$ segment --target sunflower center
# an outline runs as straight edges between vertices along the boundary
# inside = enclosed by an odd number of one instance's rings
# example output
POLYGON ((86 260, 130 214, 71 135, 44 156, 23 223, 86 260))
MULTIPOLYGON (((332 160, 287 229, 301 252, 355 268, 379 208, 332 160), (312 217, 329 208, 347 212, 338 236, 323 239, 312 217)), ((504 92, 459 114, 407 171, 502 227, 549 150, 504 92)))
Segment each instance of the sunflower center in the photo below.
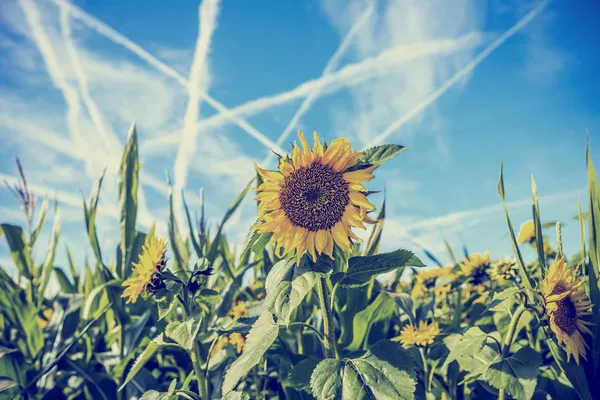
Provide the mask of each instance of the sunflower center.
POLYGON ((349 201, 349 193, 348 182, 344 180, 342 173, 337 172, 327 165, 314 164, 311 166, 302 168, 295 171, 285 178, 280 196, 280 200, 283 211, 293 224, 307 229, 311 231, 328 230, 341 220, 342 216, 349 201))
MULTIPOLYGON (((555 324, 570 336, 573 333, 577 330, 577 311, 575 305, 569 295, 557 302, 557 310, 553 312, 555 324)), ((555 286, 551 294, 561 294, 567 290, 561 284, 555 286)))

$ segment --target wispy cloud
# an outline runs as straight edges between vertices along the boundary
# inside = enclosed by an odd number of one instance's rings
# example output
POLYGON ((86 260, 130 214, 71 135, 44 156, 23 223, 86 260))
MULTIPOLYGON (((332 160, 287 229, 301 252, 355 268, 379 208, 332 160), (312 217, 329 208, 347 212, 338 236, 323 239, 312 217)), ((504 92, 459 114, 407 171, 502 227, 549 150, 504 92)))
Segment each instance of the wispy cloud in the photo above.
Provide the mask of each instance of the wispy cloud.
MULTIPOLYGON (((326 64, 320 78, 328 75, 337 68, 340 61, 351 44, 353 39, 368 20, 373 13, 375 8, 375 0, 370 1, 365 10, 347 33, 338 47, 326 64)), ((300 119, 310 108, 314 102, 320 96, 319 87, 315 87, 304 99, 301 105, 277 140, 277 145, 282 145, 289 135, 292 130, 296 128, 300 119)), ((274 155, 271 151, 263 161, 262 164, 266 164, 274 155)))
MULTIPOLYGON (((378 77, 383 77, 392 72, 398 65, 423 57, 450 54, 462 50, 474 48, 481 42, 481 36, 477 33, 470 33, 454 38, 443 38, 408 44, 401 44, 388 49, 375 56, 345 66, 337 71, 316 79, 305 81, 293 89, 273 95, 261 97, 247 102, 230 110, 233 115, 246 117, 254 115, 277 106, 281 106, 300 98, 304 98, 314 92, 318 92, 322 95, 332 93, 342 89, 353 87, 362 84, 378 77)), ((178 143, 178 135, 173 134, 164 136, 146 145, 143 150, 150 153, 162 150, 167 146, 172 146, 178 143)), ((220 127, 229 121, 224 115, 218 114, 198 122, 197 129, 212 129, 220 127)))
POLYGON ((183 121, 183 127, 179 147, 174 164, 174 203, 176 207, 176 217, 183 222, 183 210, 181 194, 186 185, 190 160, 196 151, 196 138, 198 132, 195 128, 200 112, 202 93, 207 92, 210 84, 209 63, 208 58, 213 34, 217 26, 217 19, 219 12, 219 0, 204 0, 199 7, 199 26, 195 52, 192 64, 188 86, 188 102, 183 121))
POLYGON ((540 2, 537 6, 514 25, 496 39, 466 65, 457 72, 440 87, 428 96, 420 103, 405 114, 394 121, 378 135, 373 138, 369 144, 371 146, 380 144, 406 123, 419 114, 427 107, 431 105, 451 88, 470 73, 495 50, 534 19, 548 4, 550 0, 545 0, 540 2))

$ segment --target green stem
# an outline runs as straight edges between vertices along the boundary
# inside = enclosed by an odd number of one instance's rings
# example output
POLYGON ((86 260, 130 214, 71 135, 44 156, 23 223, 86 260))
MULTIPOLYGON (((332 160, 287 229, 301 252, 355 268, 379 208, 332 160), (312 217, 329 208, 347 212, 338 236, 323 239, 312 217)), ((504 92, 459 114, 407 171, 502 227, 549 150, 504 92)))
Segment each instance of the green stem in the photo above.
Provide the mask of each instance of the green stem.
MULTIPOLYGON (((197 381, 198 387, 198 391, 199 395, 202 400, 208 400, 208 388, 207 379, 205 379, 205 376, 201 367, 202 359, 200 349, 197 344, 197 338, 194 338, 192 346, 192 351, 191 355, 190 355, 197 381)), ((189 292, 186 286, 183 284, 183 296, 178 297, 183 304, 184 312, 187 319, 191 314, 191 309, 189 303, 189 292)))
POLYGON ((424 380, 426 391, 428 392, 429 390, 428 386, 426 382, 428 381, 428 365, 424 350, 423 348, 419 347, 419 351, 423 365, 424 380))
POLYGON ((325 340, 323 336, 316 328, 309 324, 302 322, 292 322, 288 325, 289 327, 294 326, 300 326, 310 330, 317 336, 322 343, 324 343, 324 339, 325 340))
POLYGON ((526 309, 526 305, 521 303, 513 315, 505 337, 504 344, 502 352, 502 359, 507 357, 514 339, 515 332, 520 318, 526 309))
POLYGON ((323 328, 324 332, 323 345, 326 358, 339 358, 336 347, 336 341, 332 316, 330 308, 329 294, 327 286, 327 282, 325 278, 320 278, 317 282, 317 286, 320 305, 323 317, 323 328))

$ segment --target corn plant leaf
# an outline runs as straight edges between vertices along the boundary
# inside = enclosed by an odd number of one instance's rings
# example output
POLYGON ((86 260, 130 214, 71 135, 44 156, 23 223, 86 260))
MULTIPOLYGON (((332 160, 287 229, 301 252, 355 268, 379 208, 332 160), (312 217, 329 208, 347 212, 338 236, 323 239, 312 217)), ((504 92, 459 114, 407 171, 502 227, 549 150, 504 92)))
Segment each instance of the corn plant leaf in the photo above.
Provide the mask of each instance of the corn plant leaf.
POLYGON ((100 177, 95 183, 90 194, 89 201, 89 208, 84 197, 83 201, 84 213, 88 238, 95 255, 99 264, 103 264, 102 255, 97 235, 95 223, 98 201, 103 179, 105 175, 106 169, 104 169, 100 177))
POLYGON ((54 260, 57 246, 60 232, 60 210, 58 204, 56 204, 55 211, 55 216, 49 244, 46 257, 41 269, 41 274, 37 297, 37 304, 39 308, 43 302, 45 293, 48 286, 53 268, 54 260))
POLYGON ((277 339, 279 332, 279 325, 274 321, 273 316, 270 312, 264 312, 258 319, 248 334, 247 339, 242 354, 232 363, 225 376, 222 386, 222 391, 224 396, 233 390, 241 378, 252 368, 259 363, 260 360, 272 344, 277 339))
POLYGON ((218 238, 220 237, 225 224, 231 217, 239 207, 245 197, 256 179, 254 176, 246 186, 227 210, 218 227, 215 239, 211 245, 207 254, 206 258, 212 263, 215 259, 218 253, 219 242, 218 238))
POLYGON ((82 310, 82 319, 86 320, 97 317, 94 311, 98 311, 97 308, 99 297, 104 291, 106 289, 110 287, 120 287, 123 282, 119 279, 114 279, 109 281, 108 281, 101 284, 92 289, 85 301, 84 306, 82 310))
POLYGON ((151 315, 151 310, 148 309, 139 317, 132 322, 126 328, 124 339, 124 355, 128 356, 127 355, 133 351, 134 351, 137 346, 137 343, 149 320, 151 315))
POLYGON ((76 268, 74 263, 68 246, 65 246, 67 258, 67 261, 69 265, 69 269, 74 282, 76 288, 78 287, 80 275, 76 268))
POLYGON ((351 257, 348 261, 348 268, 340 282, 343 287, 355 287, 367 284, 371 278, 401 268, 409 266, 421 267, 425 265, 410 250, 400 249, 392 252, 369 256, 363 256, 351 257))
POLYGON ((341 399, 345 400, 366 399, 390 400, 395 399, 414 399, 417 381, 411 356, 404 350, 400 344, 387 340, 382 340, 373 345, 367 353, 358 358, 337 360, 333 359, 325 359, 318 364, 311 375, 311 384, 312 394, 319 400, 326 400, 341 399))
POLYGON ((188 224, 189 234, 191 241, 193 247, 196 253, 197 257, 201 258, 204 256, 203 251, 196 237, 194 226, 192 222, 192 218, 191 218, 189 210, 185 197, 183 190, 182 193, 182 200, 188 224))
POLYGON ((92 372, 79 362, 74 361, 67 357, 65 359, 66 365, 76 372, 78 377, 83 378, 93 389, 95 399, 98 396, 104 400, 108 400, 114 398, 115 394, 114 382, 109 381, 113 385, 108 385, 105 379, 101 379, 103 375, 96 372, 92 372), (111 387, 112 386, 112 391, 110 391, 111 387))
POLYGON ((5 224, 0 224, 0 227, 3 232, 10 250, 12 258, 20 274, 28 279, 32 279, 33 275, 34 267, 31 255, 31 249, 26 240, 23 230, 19 226, 3 223, 5 224))
POLYGON ((132 124, 129 131, 121 161, 118 177, 118 187, 120 218, 120 225, 121 237, 120 246, 122 259, 121 270, 117 270, 117 276, 121 278, 125 277, 123 271, 129 264, 131 250, 134 243, 136 232, 135 228, 137 215, 138 200, 137 198, 139 182, 139 172, 140 166, 138 156, 138 148, 135 124, 132 124))
POLYGON ((369 342, 369 338, 375 336, 374 342, 387 336, 391 322, 392 317, 397 313, 398 306, 391 296, 387 293, 381 292, 369 306, 355 315, 353 322, 353 339, 350 345, 347 347, 348 351, 354 351, 366 348, 369 342))
POLYGON ((285 259, 275 264, 267 276, 265 284, 266 292, 265 307, 276 315, 286 326, 290 321, 291 313, 297 308, 308 293, 312 290, 318 279, 325 276, 331 271, 332 265, 320 257, 315 264, 306 256, 301 259, 300 265, 296 266, 295 259, 285 259))
POLYGON ((173 197, 173 191, 169 176, 167 177, 168 189, 169 213, 169 217, 168 228, 170 245, 173 251, 175 264, 172 269, 175 273, 180 269, 187 270, 189 261, 189 250, 187 244, 181 237, 174 210, 173 197))
POLYGON ((507 394, 518 400, 528 400, 532 398, 537 382, 537 369, 541 362, 541 358, 539 354, 529 347, 523 347, 512 355, 490 365, 487 369, 483 376, 484 380, 497 389, 504 389, 507 394))
POLYGON ((0 376, 0 393, 2 393, 11 389, 18 386, 18 383, 11 379, 11 378, 3 376, 0 376))
POLYGON ((450 351, 449 355, 446 359, 444 366, 449 365, 452 361, 457 360, 463 357, 471 357, 482 349, 485 343, 487 336, 487 334, 477 327, 472 327, 463 334, 459 336, 451 335, 445 338, 444 342, 450 351))
POLYGON ((38 215, 37 221, 34 229, 31 234, 29 241, 29 246, 33 248, 34 245, 42 229, 46 216, 49 201, 48 200, 47 196, 46 196, 39 210, 38 215))
POLYGON ((390 160, 401 153, 406 149, 406 146, 397 145, 393 144, 386 144, 384 145, 376 146, 365 150, 361 152, 359 159, 359 163, 370 164, 380 164, 390 160))
POLYGON ((308 393, 311 393, 310 380, 312 374, 316 367, 316 366, 323 360, 315 357, 307 357, 299 362, 294 366, 290 372, 289 377, 290 383, 292 387, 298 390, 302 390, 308 393))
POLYGON ((163 338, 163 332, 156 337, 156 338, 151 341, 137 358, 134 363, 125 380, 118 390, 121 391, 135 376, 154 355, 160 348, 166 346, 166 343, 163 338))
POLYGON ((500 174, 497 186, 498 192, 501 198, 504 213, 511 239, 512 246, 516 256, 519 273, 522 282, 525 287, 529 303, 534 303, 533 292, 533 287, 530 280, 529 275, 526 270, 524 261, 517 243, 516 237, 509 217, 505 202, 505 194, 503 176, 503 167, 501 163, 500 174))
POLYGON ((532 198, 533 202, 532 207, 532 212, 533 216, 536 248, 538 256, 538 261, 540 264, 542 271, 542 277, 544 277, 546 273, 546 262, 544 250, 542 227, 540 216, 539 207, 538 197, 537 192, 537 186, 534 179, 533 174, 531 178, 532 186, 532 198))

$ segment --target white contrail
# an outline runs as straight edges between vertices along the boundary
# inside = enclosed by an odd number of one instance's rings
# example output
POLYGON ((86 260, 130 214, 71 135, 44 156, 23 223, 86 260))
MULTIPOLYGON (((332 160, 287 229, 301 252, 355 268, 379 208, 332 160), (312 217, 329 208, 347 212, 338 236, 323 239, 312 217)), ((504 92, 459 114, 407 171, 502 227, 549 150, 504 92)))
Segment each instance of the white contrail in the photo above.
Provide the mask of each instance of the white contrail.
MULTIPOLYGON (((80 20, 93 30, 127 49, 138 56, 152 66, 166 75, 171 77, 184 87, 187 88, 189 84, 188 80, 172 68, 152 55, 140 46, 116 31, 101 21, 74 5, 63 0, 47 0, 56 4, 60 7, 66 8, 72 16, 80 20)), ((278 146, 262 133, 245 121, 234 114, 221 103, 203 91, 201 94, 202 99, 217 110, 225 119, 230 120, 248 133, 262 144, 268 148, 278 149, 278 146)))
POLYGON ((381 133, 372 139, 368 147, 374 146, 380 144, 402 126, 420 113, 427 107, 433 103, 458 82, 475 68, 496 49, 535 18, 548 4, 550 0, 544 0, 538 4, 535 8, 495 40, 465 66, 449 79, 439 88, 420 103, 403 116, 396 120, 381 133))
POLYGON ((81 63, 78 52, 73 41, 69 19, 69 14, 65 7, 60 9, 60 24, 62 37, 66 47, 69 60, 75 74, 79 87, 82 100, 89 113, 92 122, 98 133, 104 142, 106 153, 109 157, 115 158, 113 154, 119 154, 121 150, 121 144, 110 129, 104 122, 99 110, 89 91, 87 77, 81 63))
POLYGON ((194 155, 196 148, 196 139, 199 131, 196 129, 201 101, 201 93, 206 92, 209 86, 208 58, 213 34, 217 26, 217 19, 219 12, 219 0, 204 0, 199 7, 198 14, 198 21, 199 25, 195 51, 190 73, 188 88, 188 102, 183 121, 183 128, 179 147, 174 164, 174 195, 175 215, 181 222, 183 215, 183 210, 181 194, 186 185, 190 160, 194 155))
MULTIPOLYGON (((339 46, 326 64, 320 78, 328 75, 337 68, 340 60, 356 35, 372 14, 375 8, 375 1, 372 0, 364 12, 354 24, 345 36, 339 46)), ((277 144, 281 146, 287 138, 292 130, 296 127, 299 120, 310 108, 314 102, 319 98, 320 93, 317 87, 315 90, 311 91, 303 101, 301 105, 277 140, 277 144)), ((262 162, 263 165, 266 165, 270 159, 275 155, 269 151, 268 154, 262 162)))
POLYGON ((69 133, 74 143, 77 148, 87 147, 85 143, 81 138, 80 128, 78 119, 80 111, 79 97, 75 89, 67 82, 61 69, 60 64, 49 39, 42 26, 39 11, 32 0, 19 0, 20 5, 24 13, 25 19, 30 30, 33 39, 39 50, 49 75, 55 87, 61 91, 65 99, 67 107, 67 120, 69 133))
MULTIPOLYGON (((384 51, 378 55, 355 63, 349 64, 337 71, 326 76, 306 81, 291 90, 272 95, 254 99, 230 110, 235 116, 251 116, 273 107, 282 105, 300 98, 308 96, 311 92, 319 91, 321 95, 331 93, 341 89, 358 85, 387 73, 393 72, 397 65, 426 56, 451 54, 457 51, 478 46, 482 39, 481 34, 473 32, 454 38, 435 39, 416 43, 399 45, 384 51)), ((179 138, 177 134, 173 134, 155 139, 144 147, 145 152, 156 150, 178 143, 179 138)), ((218 128, 228 121, 223 115, 218 114, 198 122, 198 129, 218 128)))

